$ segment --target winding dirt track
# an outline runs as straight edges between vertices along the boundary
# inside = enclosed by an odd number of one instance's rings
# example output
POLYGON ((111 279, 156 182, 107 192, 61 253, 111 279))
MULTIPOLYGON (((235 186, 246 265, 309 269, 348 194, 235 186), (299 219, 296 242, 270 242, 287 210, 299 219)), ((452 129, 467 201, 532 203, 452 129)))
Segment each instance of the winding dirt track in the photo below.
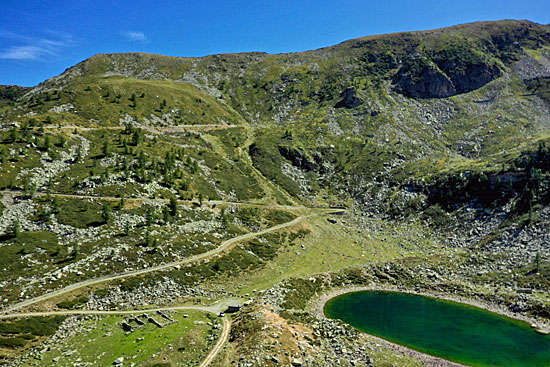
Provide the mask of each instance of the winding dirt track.
POLYGON ((209 365, 214 359, 221 350, 228 338, 231 327, 231 322, 229 318, 223 317, 223 327, 222 332, 215 346, 214 347, 200 365, 200 367, 205 367, 209 365))
POLYGON ((89 310, 83 309, 71 310, 49 311, 24 312, 18 313, 0 314, 0 320, 24 317, 49 316, 72 315, 110 315, 131 314, 157 312, 157 311, 196 310, 212 313, 218 315, 230 306, 242 306, 244 300, 240 298, 231 297, 206 306, 171 306, 142 309, 120 310, 89 310))
MULTIPOLYGON (((157 133, 174 132, 189 130, 206 130, 227 129, 241 127, 248 127, 248 125, 231 125, 209 124, 199 124, 195 125, 190 125, 168 126, 165 127, 136 125, 135 127, 157 133)), ((55 130, 70 130, 85 131, 108 130, 124 130, 126 126, 107 126, 87 127, 72 125, 67 125, 63 126, 44 126, 44 129, 55 130)), ((38 130, 39 128, 35 126, 34 130, 38 130)))
MULTIPOLYGON (((215 205, 236 205, 260 207, 264 207, 272 209, 291 210, 318 209, 332 209, 328 207, 313 207, 294 205, 271 204, 267 203, 260 203, 241 201, 208 200, 207 200, 203 200, 202 204, 214 206, 215 205)), ((83 199, 92 199, 114 201, 120 201, 121 197, 110 196, 88 195, 57 193, 48 193, 39 191, 34 194, 36 195, 45 196, 49 195, 52 197, 66 198, 83 199)), ((124 200, 128 202, 135 201, 151 201, 164 202, 169 203, 168 199, 144 197, 125 197, 124 200)), ((17 195, 25 195, 24 191, 20 190, 0 190, 0 194, 17 195)), ((178 203, 189 205, 200 205, 199 200, 177 200, 178 203)))
MULTIPOLYGON (((309 217, 320 215, 320 213, 306 215, 300 216, 291 221, 274 226, 258 232, 254 232, 235 237, 224 242, 217 248, 204 253, 192 256, 183 260, 166 264, 130 272, 120 273, 76 283, 56 291, 18 303, 8 307, 5 311, 6 313, 0 316, 0 320, 21 317, 68 315, 102 315, 133 314, 147 312, 153 312, 167 310, 199 310, 218 314, 223 311, 226 305, 222 302, 211 306, 181 306, 139 310, 115 310, 111 311, 89 310, 75 310, 21 313, 9 313, 21 308, 76 290, 88 286, 112 280, 134 276, 170 268, 178 265, 182 265, 201 260, 213 256, 222 252, 238 242, 294 225, 309 217)), ((216 344, 200 365, 200 367, 207 367, 215 358, 222 349, 229 336, 231 326, 231 322, 227 317, 223 317, 223 327, 222 332, 216 344)))
POLYGON ((77 315, 119 315, 130 314, 147 313, 159 311, 182 310, 197 310, 214 313, 218 313, 215 306, 177 306, 173 307, 165 307, 149 309, 121 310, 69 310, 57 311, 35 312, 15 313, 0 315, 0 320, 24 317, 58 316, 77 315))
MULTIPOLYGON (((205 259, 221 253, 240 241, 248 239, 295 225, 307 218, 314 216, 342 211, 342 209, 320 208, 309 208, 300 206, 266 205, 273 208, 290 209, 329 209, 331 212, 314 213, 300 216, 291 221, 284 223, 256 232, 244 234, 225 241, 218 247, 204 253, 195 255, 182 260, 139 270, 109 275, 76 283, 55 291, 11 305, 4 310, 4 314, 0 316, 0 320, 21 317, 65 315, 104 315, 131 314, 169 310, 198 310, 218 314, 223 311, 226 306, 223 301, 210 306, 180 306, 138 310, 112 310, 108 311, 92 310, 74 310, 18 313, 12 312, 17 310, 60 295, 85 287, 113 280, 131 277, 171 268, 180 265, 184 265, 205 259)), ((222 332, 216 344, 202 362, 199 367, 207 367, 215 358, 222 349, 229 336, 231 325, 230 318, 223 317, 223 327, 222 332)), ((212 201, 211 204, 220 204, 228 202, 212 201)), ((246 203, 232 202, 231 204, 248 204, 246 203)), ((262 206, 262 204, 250 204, 262 206)), ((65 195, 74 197, 76 195, 65 195)), ((86 196, 76 196, 84 198, 86 196)))
POLYGON ((180 265, 184 265, 208 258, 218 254, 230 248, 239 241, 245 240, 281 229, 292 226, 297 224, 306 218, 321 214, 319 212, 315 214, 303 215, 298 217, 291 221, 284 223, 256 232, 244 234, 225 241, 218 247, 209 251, 186 258, 181 260, 147 268, 131 271, 108 275, 101 277, 87 280, 67 286, 58 290, 47 293, 43 295, 14 304, 5 308, 4 312, 9 313, 36 303, 47 300, 60 295, 68 293, 81 288, 109 281, 136 276, 167 269, 180 265))

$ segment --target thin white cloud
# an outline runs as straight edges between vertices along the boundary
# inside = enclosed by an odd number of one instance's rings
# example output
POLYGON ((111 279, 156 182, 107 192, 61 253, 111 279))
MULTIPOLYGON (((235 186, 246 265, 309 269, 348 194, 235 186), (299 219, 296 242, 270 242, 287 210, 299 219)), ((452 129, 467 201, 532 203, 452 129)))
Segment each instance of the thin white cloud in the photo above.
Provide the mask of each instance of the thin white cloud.
POLYGON ((126 38, 131 41, 140 42, 147 42, 148 40, 146 36, 143 32, 137 31, 127 31, 123 33, 126 38))
MULTIPOLYGON (((0 37, 11 41, 16 44, 0 50, 0 59, 21 60, 38 60, 42 61, 57 57, 62 49, 66 47, 74 46, 75 42, 72 36, 68 34, 57 34, 57 36, 51 39, 29 37, 12 32, 0 30, 0 37)), ((50 32, 51 34, 55 34, 55 32, 50 32)))
POLYGON ((27 45, 29 46, 13 46, 6 49, 0 52, 0 59, 25 60, 36 60, 40 59, 44 56, 53 56, 56 54, 54 52, 45 48, 37 46, 27 45))

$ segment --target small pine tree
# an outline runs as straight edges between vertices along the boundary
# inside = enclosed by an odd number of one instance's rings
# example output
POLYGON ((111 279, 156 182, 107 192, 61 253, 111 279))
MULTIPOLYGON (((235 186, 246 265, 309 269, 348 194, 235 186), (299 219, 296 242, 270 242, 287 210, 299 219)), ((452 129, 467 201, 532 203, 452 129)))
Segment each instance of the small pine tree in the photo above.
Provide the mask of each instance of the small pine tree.
POLYGON ((13 222, 12 229, 13 236, 17 238, 19 236, 20 230, 20 223, 17 219, 13 222))
POLYGON ((19 141, 19 132, 17 128, 15 127, 14 126, 10 133, 10 139, 12 143, 15 143, 18 139, 19 141))
POLYGON ((170 199, 169 206, 169 212, 172 217, 176 217, 178 212, 178 204, 176 198, 172 196, 170 199))
POLYGON ((125 204, 125 200, 124 195, 121 195, 121 197, 118 205, 118 209, 123 209, 125 204))
POLYGON ((103 155, 106 157, 110 157, 112 153, 112 149, 110 144, 109 141, 105 141, 103 147, 103 155))
POLYGON ((221 211, 221 216, 222 224, 225 226, 223 227, 227 227, 228 221, 227 217, 225 213, 225 208, 222 208, 221 211))
POLYGON ((61 147, 65 147, 66 143, 66 138, 62 135, 59 136, 58 145, 61 147))
POLYGON ((77 146, 75 159, 75 163, 77 163, 81 162, 82 158, 82 149, 80 145, 78 146, 77 146))
POLYGON ((30 180, 28 176, 25 176, 24 179, 24 191, 26 195, 29 195, 30 193, 30 180))
POLYGON ((76 260, 80 253, 80 245, 81 244, 77 243, 73 246, 72 258, 76 260))
POLYGON ((23 139, 28 142, 29 141, 31 141, 32 137, 32 135, 29 128, 27 123, 24 123, 24 125, 22 127, 23 132, 22 133, 23 139))
POLYGON ((53 213, 59 213, 60 209, 60 207, 59 202, 57 198, 53 198, 52 203, 52 209, 53 213))
POLYGON ((156 221, 156 217, 154 212, 152 208, 150 208, 147 210, 146 217, 146 226, 149 227, 156 221))
POLYGON ((138 146, 142 141, 142 135, 141 130, 137 129, 136 129, 132 137, 132 142, 134 146, 138 146))
POLYGON ((167 208, 165 208, 163 212, 163 219, 165 223, 167 223, 171 222, 172 218, 170 214, 170 210, 167 208))
POLYGON ((109 224, 111 222, 112 216, 112 210, 109 204, 105 204, 102 209, 102 216, 105 222, 105 223, 109 224))
POLYGON ((151 244, 151 237, 148 229, 147 228, 145 235, 145 242, 146 246, 150 246, 151 244))
POLYGON ((192 161, 190 166, 190 170, 191 174, 195 174, 197 173, 199 169, 197 161, 192 161))
POLYGON ((44 149, 47 151, 49 151, 51 147, 51 140, 49 136, 50 135, 46 135, 44 139, 44 149))

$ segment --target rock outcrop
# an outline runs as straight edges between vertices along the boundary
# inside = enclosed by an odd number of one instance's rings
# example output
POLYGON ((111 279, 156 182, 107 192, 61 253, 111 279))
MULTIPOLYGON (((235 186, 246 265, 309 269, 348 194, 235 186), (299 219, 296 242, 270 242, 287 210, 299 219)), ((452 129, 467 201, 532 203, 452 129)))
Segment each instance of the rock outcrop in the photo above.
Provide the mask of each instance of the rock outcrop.
POLYGON ((344 90, 341 95, 343 99, 339 102, 337 103, 335 107, 338 108, 343 108, 341 107, 350 108, 354 108, 360 106, 364 102, 356 96, 356 91, 354 87, 349 87, 344 90))
POLYGON ((420 98, 444 98, 478 89, 479 88, 500 76, 503 72, 495 65, 477 61, 470 61, 459 58, 439 59, 435 58, 433 60, 423 56, 415 55, 414 57, 407 59, 392 80, 395 91, 409 97, 420 98))
POLYGON ((457 94, 456 89, 452 82, 435 64, 427 62, 416 62, 405 63, 393 79, 395 85, 394 90, 409 97, 424 98, 442 98, 451 96, 457 94))
POLYGON ((281 155, 285 158, 292 162, 293 165, 299 168, 303 169, 307 171, 312 171, 318 168, 317 164, 313 162, 307 157, 303 151, 301 152, 297 149, 284 146, 279 146, 278 149, 281 155))

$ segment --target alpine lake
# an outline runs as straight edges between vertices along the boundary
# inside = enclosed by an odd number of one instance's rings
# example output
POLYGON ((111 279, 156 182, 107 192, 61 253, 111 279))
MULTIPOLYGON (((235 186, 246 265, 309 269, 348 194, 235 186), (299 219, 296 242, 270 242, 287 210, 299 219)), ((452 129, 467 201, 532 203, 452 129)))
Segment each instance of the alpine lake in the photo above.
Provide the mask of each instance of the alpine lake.
POLYGON ((484 367, 529 367, 550 366, 550 335, 539 334, 525 322, 499 315, 492 312, 465 304, 408 293, 385 291, 361 291, 342 294, 329 300, 324 307, 324 313, 328 318, 341 320, 361 331, 426 354, 469 366, 484 367))

